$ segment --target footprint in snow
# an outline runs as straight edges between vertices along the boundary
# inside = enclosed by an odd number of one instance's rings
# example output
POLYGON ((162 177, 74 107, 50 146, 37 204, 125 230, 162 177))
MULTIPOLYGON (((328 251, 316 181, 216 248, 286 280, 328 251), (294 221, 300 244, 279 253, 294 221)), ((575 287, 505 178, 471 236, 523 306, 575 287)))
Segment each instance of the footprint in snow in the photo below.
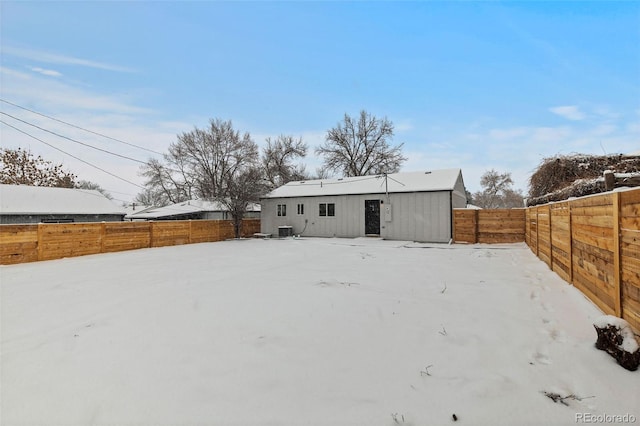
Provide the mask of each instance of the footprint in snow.
POLYGON ((550 312, 554 312, 554 310, 552 306, 546 302, 543 302, 542 305, 542 307, 545 311, 550 312))
POLYGON ((534 361, 540 364, 546 365, 550 365, 552 363, 550 358, 549 357, 548 353, 545 352, 547 351, 541 350, 536 352, 533 356, 534 361))

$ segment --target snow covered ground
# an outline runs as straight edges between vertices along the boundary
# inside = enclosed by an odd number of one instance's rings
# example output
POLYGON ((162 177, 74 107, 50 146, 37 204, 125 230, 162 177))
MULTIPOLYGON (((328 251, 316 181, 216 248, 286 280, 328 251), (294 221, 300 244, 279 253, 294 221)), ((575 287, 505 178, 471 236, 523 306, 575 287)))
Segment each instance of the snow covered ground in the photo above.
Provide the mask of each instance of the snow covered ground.
POLYGON ((441 425, 454 423, 473 425, 571 425, 600 416, 626 416, 640 422, 640 373, 623 370, 609 355, 594 348, 596 334, 591 322, 603 314, 577 291, 557 277, 523 245, 431 245, 367 239, 288 239, 284 240, 244 240, 150 249, 1 267, 1 424, 8 425, 441 425))

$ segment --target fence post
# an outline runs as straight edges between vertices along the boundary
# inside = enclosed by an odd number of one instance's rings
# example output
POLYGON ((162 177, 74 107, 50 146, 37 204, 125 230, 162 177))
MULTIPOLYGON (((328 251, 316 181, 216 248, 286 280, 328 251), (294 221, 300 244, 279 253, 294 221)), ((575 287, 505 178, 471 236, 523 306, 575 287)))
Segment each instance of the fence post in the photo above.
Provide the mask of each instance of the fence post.
POLYGON ((569 239, 569 281, 573 286, 573 257, 572 253, 573 243, 572 224, 571 201, 567 201, 568 217, 569 239))
POLYGON ((622 317, 622 299, 621 295, 620 264, 620 192, 613 192, 612 196, 613 224, 613 235, 614 243, 613 247, 614 265, 614 307, 616 316, 622 317))
POLYGON ((549 240, 549 267, 553 272, 553 254, 552 225, 552 207, 553 203, 550 203, 548 208, 549 232, 548 236, 549 240))
POLYGON ((473 210, 472 221, 473 219, 473 239, 472 243, 474 244, 478 243, 478 210, 476 209, 477 210, 473 210))
POLYGON ((149 246, 150 248, 154 247, 154 237, 153 239, 154 233, 154 221, 150 221, 149 232, 149 246))
POLYGON ((104 253, 105 251, 106 228, 106 222, 102 221, 104 222, 101 222, 100 239, 100 253, 104 253))
POLYGON ((540 222, 538 219, 538 206, 535 207, 536 211, 536 256, 539 260, 540 256, 540 240, 537 235, 540 235, 540 222))
POLYGON ((43 260, 44 256, 43 255, 44 250, 43 237, 44 231, 43 233, 43 228, 44 224, 42 223, 38 223, 37 228, 37 260, 39 261, 43 260))

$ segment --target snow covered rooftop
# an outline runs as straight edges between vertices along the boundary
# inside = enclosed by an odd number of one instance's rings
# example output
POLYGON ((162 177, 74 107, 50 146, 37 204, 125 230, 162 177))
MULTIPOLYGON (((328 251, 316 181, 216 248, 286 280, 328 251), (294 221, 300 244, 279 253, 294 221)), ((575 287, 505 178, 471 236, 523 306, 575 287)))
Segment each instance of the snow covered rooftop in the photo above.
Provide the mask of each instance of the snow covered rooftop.
MULTIPOLYGON (((130 214, 125 217, 128 219, 152 219, 205 212, 215 212, 228 211, 228 208, 223 204, 218 201, 196 200, 190 200, 183 202, 174 204, 167 206, 154 208, 154 207, 143 210, 137 213, 130 214)), ((260 211, 260 204, 250 204, 246 210, 250 212, 256 212, 260 211)))
POLYGON ((125 214, 124 208, 119 206, 97 191, 91 190, 33 186, 0 184, 0 215, 36 214, 125 214))
POLYGON ((388 174, 387 179, 382 175, 300 181, 290 182, 272 191, 262 198, 276 198, 299 197, 331 195, 366 194, 375 194, 384 193, 388 189, 388 193, 411 192, 444 191, 453 190, 457 180, 461 174, 461 169, 445 169, 439 170, 388 174))

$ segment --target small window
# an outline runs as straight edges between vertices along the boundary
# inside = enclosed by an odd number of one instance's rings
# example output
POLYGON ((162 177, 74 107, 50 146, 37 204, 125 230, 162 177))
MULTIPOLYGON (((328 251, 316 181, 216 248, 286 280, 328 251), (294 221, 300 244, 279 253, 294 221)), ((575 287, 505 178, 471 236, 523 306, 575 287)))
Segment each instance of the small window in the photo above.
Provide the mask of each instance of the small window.
POLYGON ((286 216, 286 204, 278 204, 277 207, 277 216, 286 216))
POLYGON ((335 204, 333 203, 320 203, 319 206, 319 216, 331 216, 331 217, 335 216, 335 204))
POLYGON ((304 204, 297 204, 297 214, 299 215, 303 215, 304 213, 304 204))

